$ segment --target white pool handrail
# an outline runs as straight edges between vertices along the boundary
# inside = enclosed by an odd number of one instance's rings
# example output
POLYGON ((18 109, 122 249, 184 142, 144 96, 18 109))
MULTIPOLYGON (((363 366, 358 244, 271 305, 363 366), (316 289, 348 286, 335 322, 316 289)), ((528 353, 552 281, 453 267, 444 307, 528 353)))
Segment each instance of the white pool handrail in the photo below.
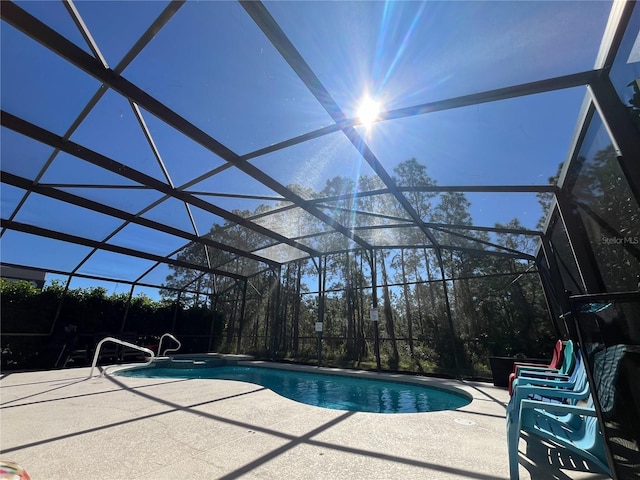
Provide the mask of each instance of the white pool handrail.
POLYGON ((133 344, 113 337, 106 337, 98 342, 94 355, 90 373, 88 378, 92 378, 95 367, 99 358, 100 349, 105 342, 110 342, 141 351, 150 355, 150 359, 145 364, 150 364, 155 356, 154 352, 150 349, 133 344))
POLYGON ((158 356, 166 356, 167 352, 174 352, 178 351, 181 347, 182 345, 181 343, 176 337, 169 333, 166 333, 161 336, 158 346, 158 356), (178 345, 176 348, 168 348, 164 350, 164 352, 161 351, 162 341, 167 337, 175 341, 178 345))

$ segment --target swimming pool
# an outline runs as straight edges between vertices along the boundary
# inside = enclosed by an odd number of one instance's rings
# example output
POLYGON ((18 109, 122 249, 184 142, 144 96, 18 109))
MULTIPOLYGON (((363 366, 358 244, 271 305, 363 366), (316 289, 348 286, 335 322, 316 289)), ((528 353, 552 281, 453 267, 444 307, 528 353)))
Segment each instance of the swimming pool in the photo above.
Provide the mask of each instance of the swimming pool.
POLYGON ((287 398, 303 403, 320 407, 341 410, 380 413, 413 413, 452 410, 462 407, 470 403, 472 397, 461 390, 442 389, 402 382, 313 372, 295 371, 259 366, 230 366, 202 367, 182 365, 178 368, 158 366, 120 370, 115 375, 142 378, 185 378, 233 380, 261 385, 287 398))

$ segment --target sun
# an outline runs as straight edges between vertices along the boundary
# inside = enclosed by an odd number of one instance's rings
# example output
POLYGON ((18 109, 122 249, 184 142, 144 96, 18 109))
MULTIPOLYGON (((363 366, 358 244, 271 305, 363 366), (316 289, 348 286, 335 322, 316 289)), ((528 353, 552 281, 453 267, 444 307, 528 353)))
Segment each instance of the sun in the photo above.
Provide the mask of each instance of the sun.
POLYGON ((381 106, 379 102, 373 99, 369 96, 365 95, 360 102, 357 112, 357 116, 361 125, 368 127, 377 120, 381 110, 381 106))

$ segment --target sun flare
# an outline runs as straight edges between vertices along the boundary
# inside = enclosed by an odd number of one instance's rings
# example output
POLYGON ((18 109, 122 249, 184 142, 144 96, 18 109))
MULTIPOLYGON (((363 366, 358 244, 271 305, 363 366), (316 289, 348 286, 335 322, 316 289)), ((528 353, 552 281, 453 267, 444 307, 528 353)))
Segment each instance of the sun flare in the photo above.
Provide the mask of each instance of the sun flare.
POLYGON ((361 124, 365 126, 369 126, 378 119, 381 110, 381 106, 379 102, 373 99, 367 95, 361 101, 357 113, 358 118, 361 124))

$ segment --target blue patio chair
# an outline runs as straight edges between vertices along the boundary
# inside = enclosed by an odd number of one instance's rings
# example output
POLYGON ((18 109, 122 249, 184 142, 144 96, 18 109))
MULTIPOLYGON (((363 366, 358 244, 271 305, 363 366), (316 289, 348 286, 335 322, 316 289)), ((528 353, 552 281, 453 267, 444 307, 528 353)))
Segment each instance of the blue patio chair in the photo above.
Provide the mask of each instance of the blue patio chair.
MULTIPOLYGON (((541 377, 533 376, 523 376, 514 381, 514 390, 526 385, 551 388, 558 388, 572 390, 585 391, 585 396, 580 398, 585 398, 588 391, 583 389, 587 383, 586 371, 579 348, 576 355, 575 365, 570 376, 558 375, 554 375, 541 377)), ((526 395, 531 399, 531 393, 526 395)), ((527 398, 521 394, 520 398, 527 398)))
POLYGON ((528 433, 549 441, 578 455, 594 464, 606 474, 611 475, 610 469, 608 465, 602 436, 590 396, 586 406, 571 405, 545 402, 533 400, 523 400, 519 403, 518 414, 512 417, 513 421, 507 424, 507 434, 510 474, 511 480, 517 480, 519 476, 518 466, 519 462, 518 444, 521 431, 528 433))
POLYGON ((525 367, 518 369, 518 374, 511 382, 509 386, 509 394, 512 395, 521 378, 530 378, 554 380, 568 380, 575 368, 576 354, 574 351, 573 343, 570 339, 566 345, 564 350, 562 363, 559 369, 553 369, 545 367, 525 367))
POLYGON ((570 381, 563 382, 540 379, 539 382, 546 380, 547 384, 523 383, 517 385, 507 407, 507 436, 511 479, 518 479, 518 444, 521 430, 546 439, 555 441, 558 445, 569 449, 592 461, 605 472, 608 472, 600 433, 593 434, 592 430, 598 427, 582 355, 578 349, 575 369, 570 381), (587 402, 585 407, 576 404, 587 402))
POLYGON ((586 401, 590 396, 590 391, 585 366, 580 355, 570 382, 551 382, 547 380, 552 385, 532 384, 523 384, 517 385, 507 407, 506 415, 508 428, 510 424, 516 422, 519 414, 520 403, 524 400, 535 400, 544 403, 554 403, 571 404, 575 405, 581 401, 586 401))
POLYGON ((518 369, 516 379, 513 381, 516 382, 519 378, 524 376, 529 377, 570 376, 575 366, 576 358, 576 354, 574 350, 574 346, 572 340, 568 340, 563 350, 563 357, 561 365, 558 369, 549 368, 543 366, 539 367, 531 366, 524 366, 518 369))

